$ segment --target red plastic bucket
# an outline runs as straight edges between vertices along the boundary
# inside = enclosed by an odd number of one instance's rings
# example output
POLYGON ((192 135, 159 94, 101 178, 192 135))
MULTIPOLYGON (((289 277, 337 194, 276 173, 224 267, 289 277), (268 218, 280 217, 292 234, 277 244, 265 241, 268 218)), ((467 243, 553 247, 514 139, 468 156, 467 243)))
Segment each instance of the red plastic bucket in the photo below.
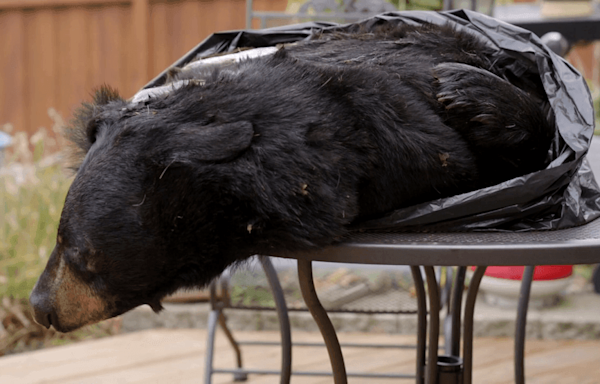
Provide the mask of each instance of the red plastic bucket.
MULTIPOLYGON (((555 280, 565 278, 572 275, 573 267, 572 265, 551 265, 549 266, 536 266, 533 279, 534 281, 555 280)), ((514 280, 521 280, 525 266, 490 266, 486 268, 485 276, 514 280)), ((473 271, 476 267, 472 267, 473 271)))

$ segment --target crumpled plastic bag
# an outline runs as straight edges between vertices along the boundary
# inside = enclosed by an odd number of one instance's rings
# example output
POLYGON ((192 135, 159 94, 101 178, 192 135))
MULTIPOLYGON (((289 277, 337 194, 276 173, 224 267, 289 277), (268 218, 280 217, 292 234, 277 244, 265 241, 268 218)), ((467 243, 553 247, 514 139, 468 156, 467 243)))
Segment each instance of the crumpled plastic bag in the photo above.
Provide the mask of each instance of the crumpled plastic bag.
MULTIPOLYGON (((585 156, 593 135, 595 122, 592 98, 584 78, 569 64, 546 47, 536 35, 526 30, 479 13, 463 10, 446 12, 413 11, 386 13, 355 23, 339 25, 334 23, 314 22, 267 29, 214 33, 172 66, 180 67, 195 59, 218 53, 229 52, 242 47, 265 47, 308 39, 316 32, 368 30, 376 26, 388 23, 395 25, 403 23, 416 24, 426 23, 443 24, 449 23, 460 29, 465 28, 480 35, 495 47, 514 58, 513 65, 505 69, 518 78, 525 70, 538 72, 556 118, 555 138, 548 156, 551 161, 546 169, 485 188, 392 211, 378 218, 355 224, 356 228, 365 230, 424 231, 472 231, 476 230, 517 231, 560 229, 584 224, 600 216, 600 190, 585 156)), ((144 88, 147 89, 165 84, 166 70, 144 88)))

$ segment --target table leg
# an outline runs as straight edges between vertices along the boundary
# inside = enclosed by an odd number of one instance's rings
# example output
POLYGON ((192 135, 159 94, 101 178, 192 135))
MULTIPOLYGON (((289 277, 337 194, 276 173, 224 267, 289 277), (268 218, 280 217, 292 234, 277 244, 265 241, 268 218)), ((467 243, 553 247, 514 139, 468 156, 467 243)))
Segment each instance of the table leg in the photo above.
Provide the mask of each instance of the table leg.
POLYGON ((424 384, 424 370, 425 366, 427 321, 427 309, 424 285, 421 273, 420 267, 416 266, 410 266, 415 287, 417 303, 417 314, 418 318, 416 362, 416 384, 424 384))
POLYGON ((273 294, 279 321, 281 337, 282 357, 280 383, 283 384, 290 384, 291 375, 292 353, 291 347, 292 343, 291 338, 290 324, 287 307, 281 286, 278 279, 276 272, 269 258, 265 256, 260 256, 260 260, 270 285, 273 294))
POLYGON ((437 368, 438 358, 439 335, 440 321, 439 323, 440 301, 439 288, 437 280, 436 280, 434 268, 430 266, 423 266, 426 276, 429 300, 429 340, 427 362, 427 367, 425 379, 427 384, 437 384, 438 380, 437 368))
POLYGON ((459 356, 460 352, 461 324, 462 298, 464 289, 464 284, 466 273, 466 267, 462 266, 458 267, 450 301, 450 311, 449 315, 450 327, 449 325, 450 330, 445 341, 445 351, 446 355, 455 356, 459 356))
POLYGON ((303 260, 298 260, 298 272, 300 288, 305 302, 311 314, 318 326, 323 337, 329 356, 333 372, 334 384, 347 384, 347 377, 341 348, 334 328, 326 312, 322 306, 317 296, 313 281, 312 266, 311 261, 303 260))
POLYGON ((481 280, 486 270, 486 266, 478 266, 470 282, 465 304, 464 327, 463 356, 463 384, 472 384, 472 369, 473 347, 473 333, 474 313, 475 303, 481 280))
POLYGON ((516 326, 515 339, 515 354, 514 352, 515 380, 515 384, 525 384, 524 363, 524 355, 526 328, 527 314, 530 294, 531 284, 532 284, 535 266, 526 266, 523 273, 518 305, 516 326))

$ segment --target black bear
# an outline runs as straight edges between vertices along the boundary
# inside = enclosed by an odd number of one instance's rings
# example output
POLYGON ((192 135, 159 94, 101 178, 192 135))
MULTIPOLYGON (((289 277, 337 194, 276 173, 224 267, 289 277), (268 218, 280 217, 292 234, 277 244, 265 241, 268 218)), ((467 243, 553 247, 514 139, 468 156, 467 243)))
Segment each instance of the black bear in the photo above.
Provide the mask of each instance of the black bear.
POLYGON ((217 65, 196 65, 171 73, 171 85, 128 101, 106 86, 96 93, 93 103, 83 105, 71 127, 70 136, 79 149, 75 178, 67 195, 58 230, 57 244, 30 298, 37 322, 64 332, 120 314, 144 303, 159 311, 161 298, 179 288, 205 286, 226 268, 255 254, 276 254, 281 250, 303 250, 330 245, 348 232, 351 225, 398 208, 485 187, 544 168, 554 129, 545 93, 535 76, 503 77, 503 68, 515 60, 469 32, 458 31, 448 26, 402 26, 361 33, 325 33, 309 41, 282 46, 270 55, 217 65))

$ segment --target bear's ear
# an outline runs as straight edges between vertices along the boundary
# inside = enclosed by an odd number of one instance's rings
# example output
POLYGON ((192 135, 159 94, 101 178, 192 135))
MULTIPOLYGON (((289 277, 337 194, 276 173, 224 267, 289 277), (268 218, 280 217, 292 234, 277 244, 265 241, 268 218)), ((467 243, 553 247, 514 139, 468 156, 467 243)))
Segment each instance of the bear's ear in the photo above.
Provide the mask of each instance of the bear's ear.
POLYGON ((108 104, 109 102, 117 100, 120 101, 124 101, 117 90, 107 85, 103 85, 95 90, 93 98, 94 104, 99 106, 108 104))
POLYGON ((237 122, 218 124, 211 124, 206 126, 188 125, 181 126, 170 136, 171 142, 169 146, 178 162, 189 163, 197 161, 221 161, 233 158, 250 146, 254 133, 252 124, 246 120, 237 122))

